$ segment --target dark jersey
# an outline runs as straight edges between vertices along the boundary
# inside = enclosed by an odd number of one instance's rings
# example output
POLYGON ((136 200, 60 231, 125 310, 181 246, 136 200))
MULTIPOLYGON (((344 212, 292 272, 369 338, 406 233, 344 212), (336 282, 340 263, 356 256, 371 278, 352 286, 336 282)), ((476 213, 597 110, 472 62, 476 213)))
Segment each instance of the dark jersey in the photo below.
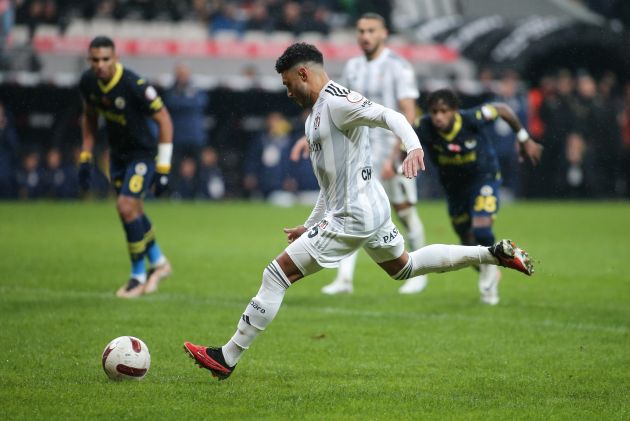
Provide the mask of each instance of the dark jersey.
POLYGON ((108 83, 104 83, 96 78, 95 74, 90 70, 85 71, 80 79, 79 88, 84 101, 94 107, 101 116, 105 119, 108 139, 113 159, 120 160, 128 160, 148 158, 152 158, 156 155, 157 147, 156 127, 149 118, 163 107, 162 100, 152 86, 133 72, 124 68, 119 62, 113 77, 108 83))
POLYGON ((438 169, 440 179, 445 189, 450 191, 462 189, 471 181, 486 179, 500 179, 498 159, 492 141, 484 133, 483 126, 489 124, 496 119, 498 115, 495 107, 488 105, 462 110, 455 117, 455 123, 451 132, 446 134, 440 133, 433 125, 429 115, 423 116, 416 131, 428 156, 438 169))

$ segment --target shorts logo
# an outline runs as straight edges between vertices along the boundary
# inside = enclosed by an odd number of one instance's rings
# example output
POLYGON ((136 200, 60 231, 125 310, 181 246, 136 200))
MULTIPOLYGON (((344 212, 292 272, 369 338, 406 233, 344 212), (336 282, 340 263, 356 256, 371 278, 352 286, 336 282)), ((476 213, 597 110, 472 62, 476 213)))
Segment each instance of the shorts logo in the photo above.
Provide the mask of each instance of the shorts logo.
POLYGON ((488 185, 484 185, 480 190, 480 195, 483 196, 489 196, 493 195, 493 191, 494 192, 492 187, 488 185))
POLYGON ((114 101, 114 106, 115 104, 116 108, 121 110, 125 108, 126 103, 124 98, 122 97, 116 97, 114 101))
POLYGON ((141 175, 143 175, 142 176, 146 174, 148 169, 147 170, 147 166, 145 163, 139 162, 141 163, 137 163, 134 170, 136 174, 141 175))
POLYGON ((382 237, 384 243, 386 244, 391 242, 397 237, 399 233, 397 229, 395 227, 389 234, 382 237))

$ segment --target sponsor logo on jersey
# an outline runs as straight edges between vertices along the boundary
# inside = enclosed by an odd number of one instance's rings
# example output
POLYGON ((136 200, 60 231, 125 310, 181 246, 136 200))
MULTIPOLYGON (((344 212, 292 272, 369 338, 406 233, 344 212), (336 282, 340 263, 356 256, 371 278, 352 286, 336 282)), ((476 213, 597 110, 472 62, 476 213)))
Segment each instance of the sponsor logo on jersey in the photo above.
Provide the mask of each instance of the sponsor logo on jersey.
POLYGON ((458 153, 461 152, 462 149, 460 145, 456 144, 448 144, 447 147, 448 150, 452 152, 458 153))
POLYGON ((361 105, 362 108, 365 108, 371 106, 373 104, 371 100, 365 99, 361 105))
POLYGON ((361 170, 361 178, 365 181, 371 180, 372 176, 372 168, 370 167, 366 167, 362 169, 361 170))
POLYGON ((117 108, 121 110, 125 108, 126 103, 124 98, 122 97, 118 97, 114 99, 114 104, 116 107, 117 108))
POLYGON ((145 163, 141 162, 135 165, 135 169, 134 170, 136 174, 144 176, 147 172, 147 166, 145 163))
POLYGON ((309 151, 312 152, 318 152, 322 150, 322 147, 320 142, 312 142, 314 143, 309 143, 309 151))
POLYGON ((145 90, 145 96, 147 100, 151 101, 157 98, 158 95, 156 90, 152 86, 148 86, 145 90))

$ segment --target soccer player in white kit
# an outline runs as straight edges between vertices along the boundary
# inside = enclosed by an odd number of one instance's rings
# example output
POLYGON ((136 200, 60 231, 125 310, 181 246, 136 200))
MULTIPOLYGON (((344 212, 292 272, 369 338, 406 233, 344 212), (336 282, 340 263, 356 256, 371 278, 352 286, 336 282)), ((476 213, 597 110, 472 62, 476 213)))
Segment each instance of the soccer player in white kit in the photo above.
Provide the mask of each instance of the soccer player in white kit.
POLYGON ((373 176, 368 127, 381 127, 391 129, 405 144, 407 155, 402 164, 402 174, 411 178, 424 169, 423 152, 419 140, 412 127, 400 113, 370 101, 362 96, 330 80, 324 68, 322 53, 311 44, 297 43, 288 47, 276 63, 276 69, 281 75, 289 97, 311 112, 304 125, 314 171, 320 186, 319 200, 304 225, 284 229, 290 245, 264 269, 262 276, 262 284, 256 296, 252 298, 238 322, 237 331, 223 347, 208 347, 185 342, 184 349, 198 365, 210 371, 214 377, 225 379, 231 375, 238 361, 254 340, 272 321, 279 310, 286 291, 295 282, 326 267, 335 267, 339 261, 361 248, 394 279, 403 280, 432 272, 446 272, 478 264, 502 265, 532 275, 533 266, 527 254, 508 239, 490 246, 430 245, 409 253, 404 249, 404 239, 391 220, 389 202, 381 184, 373 176))
MULTIPOLYGON (((413 68, 406 60, 396 54, 385 45, 388 35, 385 19, 376 13, 366 13, 359 18, 356 25, 358 43, 364 54, 349 60, 343 72, 340 83, 351 90, 360 92, 367 98, 386 107, 400 111, 410 124, 414 124, 416 117, 416 101, 419 95, 413 68)), ((373 176, 381 182, 394 209, 406 232, 405 236, 410 250, 416 250, 425 245, 424 228, 415 205, 417 201, 417 188, 415 178, 410 179, 396 173, 394 169, 400 165, 401 152, 398 139, 391 131, 380 127, 369 128, 369 136, 371 145, 373 176)), ((354 271, 356 264, 357 252, 340 262, 336 278, 321 289, 324 294, 352 293, 354 271)), ((425 274, 407 280, 399 289, 400 293, 407 294, 420 293, 428 282, 425 274)))

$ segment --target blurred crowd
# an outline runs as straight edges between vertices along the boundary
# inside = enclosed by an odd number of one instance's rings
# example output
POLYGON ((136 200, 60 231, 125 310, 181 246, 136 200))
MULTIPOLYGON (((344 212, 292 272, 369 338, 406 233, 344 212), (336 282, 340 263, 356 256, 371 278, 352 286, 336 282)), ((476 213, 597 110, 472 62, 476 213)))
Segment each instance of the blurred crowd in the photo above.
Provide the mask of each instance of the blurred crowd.
POLYGON ((332 28, 352 26, 356 17, 369 10, 378 12, 385 16, 389 16, 391 11, 391 2, 387 0, 263 0, 71 0, 15 0, 16 23, 28 25, 32 35, 39 24, 57 24, 62 34, 72 18, 81 18, 87 20, 98 18, 121 20, 126 19, 152 21, 179 21, 186 20, 207 22, 210 34, 225 30, 242 33, 247 30, 276 31, 287 31, 297 35, 304 32, 316 32, 327 35, 332 28))
MULTIPOLYGON (((542 164, 535 168, 520 164, 511 130, 500 122, 489 128, 499 155, 506 197, 581 198, 630 198, 630 82, 622 87, 611 72, 596 78, 585 72, 563 70, 543 77, 537 85, 526 89, 518 74, 511 71, 495 74, 485 68, 478 77, 482 91, 472 95, 461 94, 465 107, 488 101, 507 102, 527 125, 531 135, 545 146, 542 164)), ((290 149, 303 132, 304 114, 287 114, 276 110, 255 118, 243 113, 226 119, 215 114, 224 108, 209 102, 209 93, 195 88, 188 67, 181 63, 175 70, 175 82, 161 92, 174 122, 174 151, 171 189, 171 199, 216 200, 226 198, 247 198, 265 200, 282 205, 312 201, 318 186, 307 158, 295 163, 288 159, 290 149), (226 124, 211 129, 206 122, 214 115, 226 124)), ((0 198, 79 198, 77 180, 77 162, 79 139, 74 139, 71 149, 59 144, 21 142, 10 110, 0 103, 0 198)), ((112 193, 107 181, 107 149, 103 140, 96 154, 99 164, 93 177, 96 182, 90 194, 96 197, 109 197, 112 193)), ((422 176, 419 192, 421 197, 435 198, 442 195, 429 167, 428 174, 422 176)), ((278 93, 278 101, 286 102, 283 93, 278 93)))

